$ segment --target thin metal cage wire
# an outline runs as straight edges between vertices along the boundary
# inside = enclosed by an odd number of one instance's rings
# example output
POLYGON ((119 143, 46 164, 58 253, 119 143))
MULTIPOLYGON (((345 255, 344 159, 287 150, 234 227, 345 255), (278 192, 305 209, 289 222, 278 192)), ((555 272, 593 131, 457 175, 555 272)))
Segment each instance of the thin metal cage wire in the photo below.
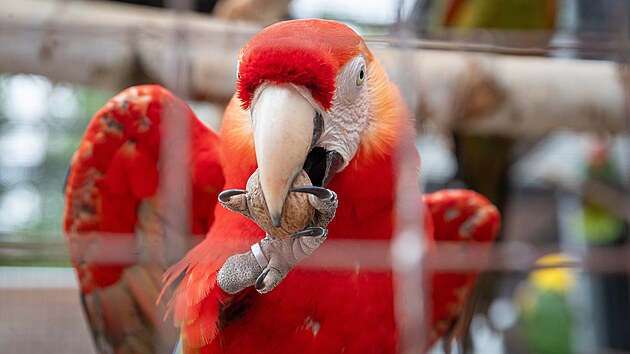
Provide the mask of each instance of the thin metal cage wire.
MULTIPOLYGON (((419 309, 425 308, 422 294, 426 292, 419 270, 425 255, 425 248, 422 234, 412 230, 422 230, 421 219, 416 217, 422 213, 412 206, 408 208, 410 217, 404 215, 402 225, 391 249, 391 259, 407 261, 393 264, 400 303, 416 303, 408 308, 397 306, 398 318, 409 333, 403 330, 404 339, 402 344, 403 352, 414 352, 423 345, 421 337, 412 333, 421 333, 426 324, 417 321, 423 316, 417 316, 419 309), (404 252, 399 250, 405 248, 404 252)), ((181 193, 181 183, 187 179, 177 171, 187 170, 180 167, 187 153, 181 150, 173 149, 172 146, 183 146, 187 144, 175 144, 187 135, 187 127, 179 124, 168 127, 165 137, 171 135, 174 143, 169 143, 164 156, 166 186, 177 183, 177 188, 166 187, 163 192, 168 205, 177 212, 168 225, 177 225, 173 234, 188 234, 185 213, 188 195, 181 193)), ((540 246, 517 243, 504 243, 493 250, 489 266, 492 270, 523 273, 534 269, 534 262, 537 257, 553 250, 559 250, 560 246, 540 246)), ((595 272, 629 272, 630 266, 626 261, 629 252, 627 247, 584 252, 561 249, 580 256, 577 261, 564 265, 595 272)), ((186 39, 189 34, 186 29, 182 29, 174 38, 170 51, 172 60, 165 69, 174 73, 169 83, 174 92, 186 97, 187 80, 187 54, 191 49, 186 39)), ((443 248, 443 257, 437 257, 436 269, 466 270, 484 268, 474 256, 472 248, 465 251, 455 248, 449 250, 449 245, 438 246, 438 252, 443 248), (454 259, 458 262, 438 261, 441 259, 454 259)), ((398 36, 384 41, 385 45, 415 47, 408 50, 417 50, 415 39, 407 37, 399 32, 398 36)), ((405 167, 406 155, 401 153, 401 174, 399 191, 404 191, 406 183, 418 183, 409 179, 405 167)), ((617 47, 625 52, 619 54, 620 58, 628 56, 627 20, 625 26, 621 26, 619 37, 624 42, 617 47)), ((360 258, 374 259, 373 254, 380 252, 384 260, 390 259, 386 256, 391 245, 382 244, 369 248, 376 252, 360 258)), ((413 90, 413 82, 398 78, 400 87, 413 90)), ((173 257, 181 256, 186 246, 174 248, 173 257)), ((399 204, 408 207, 404 192, 398 195, 399 204)), ((413 70, 401 54, 400 65, 413 70)), ((385 264, 380 264, 373 266, 388 268, 389 262, 385 260, 385 264)), ((3 250, 15 246, 6 244, 3 250)), ((318 266, 307 262, 303 266, 318 266)), ((348 245, 348 249, 357 249, 352 245, 348 245)), ((345 263, 344 259, 339 259, 339 263, 345 263)), ((63 249, 52 252, 57 252, 64 253, 63 249)), ((170 120, 167 114, 165 121, 170 120)), ((346 267, 341 264, 337 267, 346 267)))

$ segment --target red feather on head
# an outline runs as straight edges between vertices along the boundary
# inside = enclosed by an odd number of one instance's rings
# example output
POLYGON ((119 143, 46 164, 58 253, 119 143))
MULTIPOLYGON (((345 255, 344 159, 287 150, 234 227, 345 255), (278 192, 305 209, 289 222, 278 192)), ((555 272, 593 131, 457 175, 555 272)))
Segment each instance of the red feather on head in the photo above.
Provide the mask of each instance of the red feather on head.
POLYGON ((348 27, 337 22, 317 20, 283 22, 281 26, 273 25, 256 34, 252 39, 242 50, 239 56, 239 70, 237 84, 237 96, 241 100, 243 109, 249 109, 256 88, 265 81, 275 83, 288 83, 305 87, 310 91, 313 98, 326 110, 332 106, 333 95, 335 90, 335 79, 339 70, 351 58, 359 54, 361 49, 364 44, 358 35, 348 27), (325 26, 339 35, 331 36, 329 30, 323 35, 320 26, 325 26))
POLYGON ((262 83, 266 81, 273 83, 291 83, 298 86, 306 87, 311 93, 313 98, 325 109, 329 109, 332 105, 332 100, 335 87, 335 81, 334 74, 335 70, 328 59, 310 50, 293 48, 270 48, 258 52, 243 59, 243 68, 240 73, 237 85, 239 98, 242 102, 242 109, 249 109, 256 88, 262 83), (264 71, 259 69, 264 67, 264 71))

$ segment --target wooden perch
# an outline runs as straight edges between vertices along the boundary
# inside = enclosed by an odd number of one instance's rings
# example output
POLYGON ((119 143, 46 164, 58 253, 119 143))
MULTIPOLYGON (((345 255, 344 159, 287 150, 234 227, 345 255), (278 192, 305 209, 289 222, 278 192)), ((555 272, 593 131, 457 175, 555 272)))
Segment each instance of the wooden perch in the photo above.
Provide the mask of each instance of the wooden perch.
MULTIPOLYGON (((564 128, 581 131, 608 131, 617 132, 627 129, 625 118, 625 93, 619 65, 613 62, 535 57, 431 51, 418 51, 409 59, 415 72, 417 103, 419 115, 437 123, 448 129, 457 129, 471 133, 504 135, 514 137, 535 136, 546 133, 553 129, 564 128)), ((396 68, 395 60, 385 59, 388 68, 396 68)), ((378 52, 384 58, 390 53, 378 52)))
MULTIPOLYGON (((120 89, 136 83, 160 83, 170 88, 174 80, 184 80, 193 98, 224 104, 234 92, 237 53, 243 44, 263 26, 253 23, 224 21, 200 14, 179 13, 120 4, 83 1, 4 0, 0 12, 0 72, 40 74, 55 80, 106 88, 120 89), (173 70, 173 63, 179 57, 187 61, 187 76, 173 70)), ((377 42, 368 42, 416 109, 420 121, 435 122, 445 129, 458 129, 474 133, 514 136, 536 136, 557 128, 619 132, 625 129, 625 90, 621 66, 613 62, 529 57, 437 50, 422 50, 402 49, 377 42)))
POLYGON ((159 83, 169 86, 175 58, 185 49, 189 74, 180 79, 187 80, 189 91, 195 98, 225 103, 234 91, 237 52, 261 26, 250 23, 225 21, 194 13, 176 13, 164 10, 123 4, 92 1, 60 1, 4 0, 0 10, 0 72, 39 74, 55 80, 118 90, 136 83, 159 83))

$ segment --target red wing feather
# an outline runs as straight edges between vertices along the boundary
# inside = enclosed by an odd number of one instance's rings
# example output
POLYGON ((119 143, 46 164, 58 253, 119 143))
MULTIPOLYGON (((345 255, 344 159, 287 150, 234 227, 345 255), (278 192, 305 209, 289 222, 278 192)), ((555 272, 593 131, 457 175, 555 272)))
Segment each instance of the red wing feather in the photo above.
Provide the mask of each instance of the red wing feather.
MULTIPOLYGON (((425 195, 424 202, 432 217, 435 228, 434 241, 491 243, 497 235, 500 227, 500 214, 494 205, 484 197, 474 192, 466 190, 444 190, 425 195)), ((431 342, 435 341, 446 332, 461 313, 477 278, 477 272, 460 273, 456 272, 438 272, 431 274, 432 325, 431 342)))
POLYGON ((219 136, 198 120, 192 111, 184 102, 162 87, 154 85, 130 87, 117 95, 97 112, 89 124, 79 147, 72 160, 66 187, 66 202, 63 226, 72 255, 72 262, 77 271, 85 307, 99 352, 156 352, 156 345, 174 346, 176 332, 171 325, 162 323, 165 305, 154 305, 162 286, 161 280, 166 264, 163 253, 165 245, 162 236, 161 203, 158 196, 161 120, 168 104, 178 106, 177 112, 186 112, 180 119, 188 119, 191 125, 190 154, 192 196, 191 227, 194 233, 205 234, 213 221, 212 211, 224 182, 219 155, 219 136))

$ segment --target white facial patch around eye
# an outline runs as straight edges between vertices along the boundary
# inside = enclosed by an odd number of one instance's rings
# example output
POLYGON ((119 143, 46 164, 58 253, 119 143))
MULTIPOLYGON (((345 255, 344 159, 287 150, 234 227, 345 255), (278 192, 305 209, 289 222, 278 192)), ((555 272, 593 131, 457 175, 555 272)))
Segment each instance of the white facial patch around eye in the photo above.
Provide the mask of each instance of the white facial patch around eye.
POLYGON ((357 56, 343 67, 337 76, 335 98, 338 98, 349 103, 357 99, 365 87, 367 80, 367 76, 365 59, 361 56, 357 56))
POLYGON ((319 145, 330 151, 337 151, 343 159, 343 164, 339 171, 344 169, 357 152, 360 142, 361 134, 368 124, 369 112, 367 85, 368 79, 365 59, 361 56, 357 56, 346 64, 340 71, 337 76, 332 108, 324 114, 324 131, 320 139, 319 145), (360 75, 363 70, 363 76, 360 82, 356 81, 360 75))

